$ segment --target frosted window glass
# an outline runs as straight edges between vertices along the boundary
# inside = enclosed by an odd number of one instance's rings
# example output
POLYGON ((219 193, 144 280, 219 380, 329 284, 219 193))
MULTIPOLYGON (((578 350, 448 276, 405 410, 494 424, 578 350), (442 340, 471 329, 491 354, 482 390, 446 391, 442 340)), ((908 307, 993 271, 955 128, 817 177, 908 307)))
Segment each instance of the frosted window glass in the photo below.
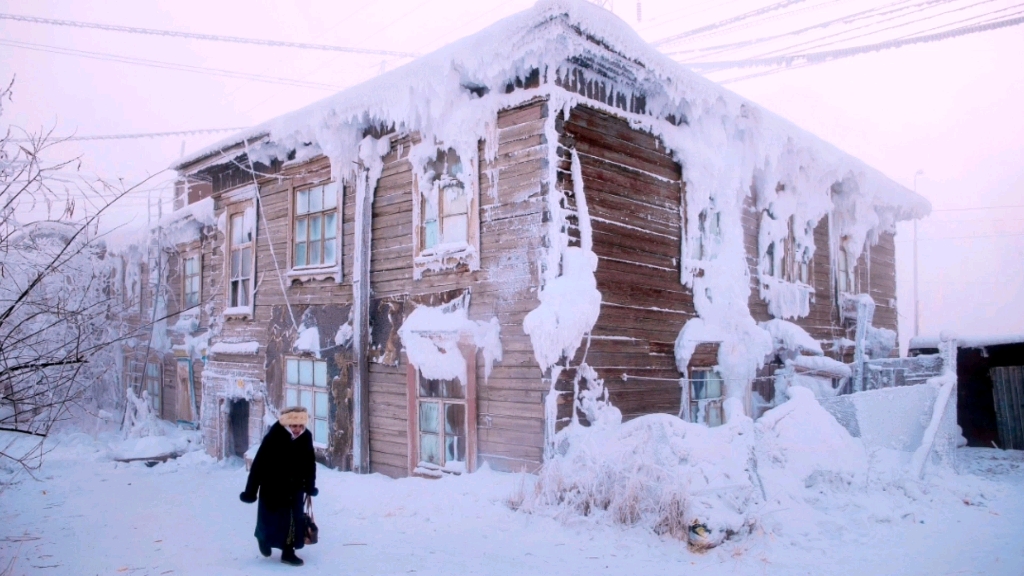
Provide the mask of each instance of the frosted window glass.
POLYGON ((292 359, 287 359, 287 383, 292 384, 297 384, 299 381, 299 375, 298 360, 292 359))

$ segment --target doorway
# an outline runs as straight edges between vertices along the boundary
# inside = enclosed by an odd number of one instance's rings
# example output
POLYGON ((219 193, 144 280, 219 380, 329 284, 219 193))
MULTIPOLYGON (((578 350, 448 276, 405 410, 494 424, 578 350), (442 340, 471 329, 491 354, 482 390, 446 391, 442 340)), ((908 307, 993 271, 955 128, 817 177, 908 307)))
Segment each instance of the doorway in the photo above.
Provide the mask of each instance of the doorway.
POLYGON ((232 455, 243 457, 249 446, 249 418, 250 406, 248 401, 243 399, 232 400, 229 406, 228 421, 229 419, 229 435, 226 453, 232 455))

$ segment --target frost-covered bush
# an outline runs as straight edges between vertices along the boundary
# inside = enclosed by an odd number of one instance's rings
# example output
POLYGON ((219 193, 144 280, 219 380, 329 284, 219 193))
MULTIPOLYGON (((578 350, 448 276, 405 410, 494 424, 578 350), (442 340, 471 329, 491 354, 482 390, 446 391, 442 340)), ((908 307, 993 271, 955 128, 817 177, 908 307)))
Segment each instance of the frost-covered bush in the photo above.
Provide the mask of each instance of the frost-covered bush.
POLYGON ((713 428, 687 422, 667 414, 646 415, 624 423, 605 418, 588 427, 575 422, 558 433, 555 456, 545 463, 532 490, 520 486, 507 502, 512 508, 530 512, 553 510, 564 516, 595 516, 620 525, 640 526, 687 541, 693 549, 716 547, 727 539, 748 534, 759 522, 764 509, 802 509, 820 502, 822 494, 845 493, 865 485, 868 461, 864 446, 819 405, 810 389, 791 387, 788 402, 765 413, 756 423, 744 415, 737 399, 726 401, 727 424, 713 428))
POLYGON ((674 416, 654 413, 622 424, 589 427, 573 424, 559 433, 558 454, 543 467, 533 491, 526 493, 522 508, 529 511, 553 506, 571 514, 603 516, 618 524, 644 526, 659 534, 668 534, 701 548, 717 545, 730 535, 748 532, 755 522, 752 512, 762 498, 751 471, 753 424, 749 418, 738 417, 730 424, 716 428, 685 422, 674 416))
MULTIPOLYGON (((0 428, 38 438, 48 436, 55 424, 70 416, 74 407, 82 407, 86 399, 92 410, 114 407, 121 397, 116 390, 120 351, 115 344, 122 335, 121 313, 123 306, 114 281, 116 265, 97 235, 97 219, 103 208, 83 217, 76 209, 76 199, 81 195, 69 192, 61 171, 70 171, 71 162, 47 162, 52 146, 61 141, 46 134, 37 135, 10 127, 0 132, 0 428)), ((125 193, 91 189, 83 191, 95 201, 114 200, 125 193)), ((11 92, 10 86, 0 91, 0 115, 11 92)), ((0 457, 24 463, 24 459, 0 448, 0 457)))

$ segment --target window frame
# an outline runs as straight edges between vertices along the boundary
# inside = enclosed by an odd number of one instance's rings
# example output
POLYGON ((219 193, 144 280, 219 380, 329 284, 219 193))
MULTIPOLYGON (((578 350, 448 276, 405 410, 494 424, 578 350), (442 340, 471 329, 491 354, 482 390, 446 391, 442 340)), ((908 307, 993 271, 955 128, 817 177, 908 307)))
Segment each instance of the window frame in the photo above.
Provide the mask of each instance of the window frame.
MULTIPOLYGON (((413 242, 414 278, 419 279, 426 270, 453 270, 461 264, 467 265, 470 270, 478 270, 480 259, 480 197, 479 150, 474 150, 469 158, 459 158, 463 178, 455 178, 446 172, 440 177, 434 176, 431 193, 436 195, 438 231, 440 239, 438 244, 427 247, 427 236, 426 221, 428 200, 421 191, 420 184, 423 174, 414 174, 412 183, 413 205, 413 242), (466 199, 466 231, 464 245, 460 247, 458 242, 445 242, 443 237, 445 216, 443 212, 444 190, 442 182, 462 182, 466 199)), ((443 161, 446 167, 449 155, 458 153, 450 147, 442 151, 443 145, 438 145, 437 160, 431 161, 435 163, 443 161)), ((463 214, 459 212, 452 215, 463 214)))
MULTIPOLYGON (((787 233, 785 237, 773 240, 765 249, 765 255, 766 268, 762 273, 766 275, 788 283, 812 286, 813 274, 813 258, 804 259, 796 254, 795 227, 795 216, 790 216, 787 220, 787 233), (775 253, 781 244, 782 254, 779 258, 779 267, 775 266, 775 253)), ((774 220, 769 211, 765 209, 764 216, 774 220)))
MULTIPOLYGON (((334 278, 339 284, 342 280, 344 199, 344 185, 339 181, 327 177, 288 187, 288 253, 287 257, 288 267, 287 277, 301 281, 334 278), (297 240, 296 225, 298 219, 318 214, 323 215, 329 213, 332 209, 310 212, 300 215, 298 208, 299 193, 323 187, 325 195, 329 189, 333 189, 335 200, 334 210, 336 222, 334 229, 335 262, 333 264, 297 265, 296 244, 297 240)), ((327 239, 323 238, 326 227, 321 226, 321 246, 325 246, 327 239)), ((307 241, 307 262, 308 260, 308 239, 307 241)))
POLYGON ((181 260, 182 289, 181 298, 181 308, 183 311, 200 305, 202 301, 202 254, 197 252, 189 252, 184 254, 181 260), (188 299, 189 291, 189 280, 193 278, 196 279, 195 304, 190 304, 188 299), (191 259, 195 261, 195 274, 188 274, 188 263, 191 259))
POLYGON ((162 363, 155 359, 152 359, 145 364, 143 379, 145 386, 142 388, 148 393, 148 408, 155 413, 157 417, 162 418, 163 398, 163 368, 162 363), (156 390, 155 395, 153 390, 154 382, 156 390), (150 373, 151 367, 156 374, 150 373))
POLYGON ((328 369, 327 361, 310 356, 289 355, 284 357, 284 382, 282 391, 284 396, 284 407, 288 407, 301 405, 302 392, 310 393, 309 420, 308 428, 313 438, 313 446, 325 449, 329 447, 331 434, 330 417, 330 398, 331 380, 328 369), (301 370, 299 363, 311 362, 310 385, 299 382, 291 382, 292 372, 290 366, 290 362, 296 362, 296 380, 301 380, 301 370), (317 440, 316 425, 317 421, 324 422, 327 438, 322 442, 317 440), (322 394, 324 403, 324 416, 317 416, 318 394, 322 394), (324 384, 321 386, 316 383, 318 373, 317 364, 323 365, 324 384), (296 399, 294 403, 289 402, 288 390, 294 390, 296 399))
POLYGON ((697 367, 689 369, 687 381, 688 422, 703 424, 709 427, 716 427, 725 423, 724 407, 725 391, 725 382, 720 372, 714 367, 697 367), (696 381, 706 382, 709 374, 714 374, 717 378, 719 389, 719 395, 709 398, 696 398, 696 392, 694 386, 696 381), (697 422, 700 400, 707 400, 703 422, 697 422), (717 414, 717 423, 711 424, 711 417, 713 413, 717 414), (705 376, 701 378, 694 378, 697 373, 705 376))
POLYGON ((256 274, 258 231, 258 199, 254 196, 233 203, 225 211, 225 224, 226 228, 224 242, 225 309, 224 313, 225 317, 252 317, 253 313, 256 288, 256 274), (245 242, 251 250, 249 261, 250 268, 247 301, 245 305, 233 305, 232 294, 232 283, 234 282, 231 263, 232 255, 235 250, 244 250, 246 246, 241 244, 236 246, 233 241, 232 221, 236 216, 241 216, 244 225, 245 212, 250 209, 253 211, 252 224, 252 237, 249 242, 245 242))
POLYGON ((408 473, 412 476, 439 478, 447 474, 457 475, 475 472, 477 467, 477 431, 476 348, 470 345, 459 345, 466 360, 467 381, 463 387, 464 391, 463 398, 425 397, 420 396, 422 375, 417 367, 411 363, 407 363, 408 433, 408 473), (448 463, 444 459, 446 451, 444 417, 444 405, 465 405, 464 413, 466 441, 464 469, 460 470, 448 467, 448 463), (438 432, 442 462, 440 466, 431 464, 425 465, 421 458, 420 429, 420 407, 422 403, 430 403, 439 404, 438 432))

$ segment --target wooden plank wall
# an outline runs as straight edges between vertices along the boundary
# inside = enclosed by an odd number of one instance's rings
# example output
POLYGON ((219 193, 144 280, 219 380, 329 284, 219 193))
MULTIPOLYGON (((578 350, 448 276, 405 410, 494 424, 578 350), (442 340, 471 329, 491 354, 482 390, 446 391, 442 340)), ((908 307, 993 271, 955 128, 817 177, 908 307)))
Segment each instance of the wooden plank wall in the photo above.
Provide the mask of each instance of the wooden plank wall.
MULTIPOLYGON (((570 212, 576 209, 571 172, 571 150, 575 149, 580 161, 587 204, 593 231, 594 251, 600 260, 595 275, 604 301, 587 350, 580 349, 569 368, 585 361, 603 378, 613 404, 621 410, 625 419, 652 413, 679 414, 681 394, 674 354, 674 342, 685 322, 696 315, 690 289, 681 284, 679 268, 681 221, 682 170, 655 136, 632 129, 626 121, 585 106, 577 106, 561 125, 559 183, 570 212)), ((564 370, 558 389, 571 391, 575 369, 564 370)), ((572 413, 568 396, 559 408, 560 424, 572 413)), ((570 235, 578 237, 578 230, 570 230, 570 235)), ((569 221, 576 224, 575 213, 569 221)))
MULTIPOLYGON (((469 288, 471 292, 470 319, 486 321, 497 315, 501 326, 504 357, 486 380, 482 361, 477 362, 479 430, 478 445, 479 462, 488 462, 493 468, 507 470, 534 469, 542 462, 544 386, 528 338, 522 331, 522 318, 538 304, 533 288, 538 282, 536 265, 542 250, 546 145, 543 133, 547 109, 545 101, 535 100, 516 108, 498 113, 498 150, 496 160, 480 165, 480 270, 426 272, 420 280, 413 280, 413 174, 407 157, 411 138, 397 140, 388 154, 373 202, 371 281, 374 298, 416 296, 469 288)), ((407 360, 402 354, 397 366, 370 364, 370 470, 396 477, 408 475, 408 395, 406 387, 407 360)))

